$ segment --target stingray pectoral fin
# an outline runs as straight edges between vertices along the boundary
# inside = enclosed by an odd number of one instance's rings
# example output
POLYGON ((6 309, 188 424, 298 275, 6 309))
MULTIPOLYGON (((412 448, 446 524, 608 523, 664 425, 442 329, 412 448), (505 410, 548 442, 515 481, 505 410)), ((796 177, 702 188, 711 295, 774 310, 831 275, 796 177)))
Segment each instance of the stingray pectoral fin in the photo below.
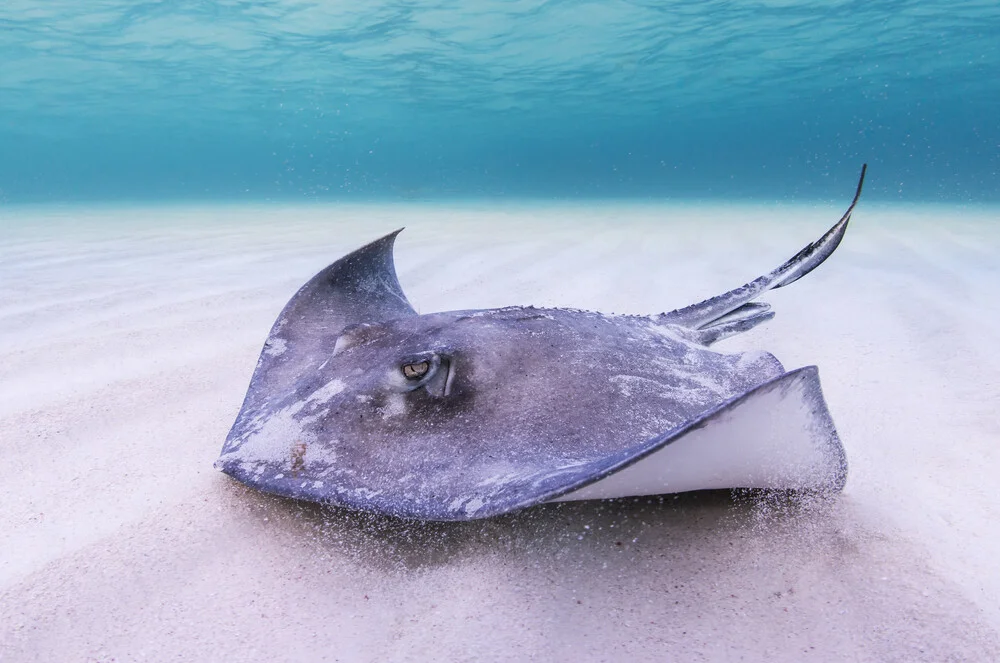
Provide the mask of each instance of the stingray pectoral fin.
POLYGON ((331 356, 341 333, 353 325, 370 324, 416 315, 403 292, 396 275, 393 258, 393 246, 400 229, 362 247, 336 261, 315 275, 289 300, 271 329, 260 356, 241 413, 252 413, 256 404, 270 394, 285 392, 297 380, 331 356))
POLYGON ((811 366, 787 373, 732 400, 700 418, 648 444, 604 470, 599 479, 562 495, 553 501, 600 499, 685 492, 695 490, 736 488, 833 491, 841 490, 846 480, 846 456, 822 396, 816 367, 811 366))
POLYGON ((735 289, 693 305, 666 313, 661 316, 662 321, 696 330, 714 324, 724 317, 767 291, 788 285, 809 273, 825 261, 839 245, 845 233, 853 211, 860 197, 867 167, 865 163, 862 168, 855 195, 846 212, 823 236, 805 247, 773 271, 735 289))
POLYGON ((335 333, 352 324, 377 322, 416 314, 403 292, 395 272, 393 257, 393 246, 400 229, 368 244, 339 259, 315 275, 287 303, 271 333, 308 325, 321 325, 335 333))

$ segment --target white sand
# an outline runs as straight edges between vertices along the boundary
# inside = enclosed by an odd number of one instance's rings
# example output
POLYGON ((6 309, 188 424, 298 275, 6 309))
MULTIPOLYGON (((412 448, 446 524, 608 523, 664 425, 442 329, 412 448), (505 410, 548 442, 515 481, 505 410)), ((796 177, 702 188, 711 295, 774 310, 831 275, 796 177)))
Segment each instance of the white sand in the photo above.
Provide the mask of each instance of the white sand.
POLYGON ((0 661, 396 661, 409 660, 698 661, 903 661, 1000 660, 1000 318, 1000 227, 995 213, 946 210, 874 211, 863 203, 845 242, 830 262, 792 287, 768 295, 778 318, 724 347, 769 349, 790 368, 815 362, 852 464, 848 487, 832 504, 735 504, 720 495, 544 507, 493 521, 458 525, 410 526, 268 498, 211 469, 272 321, 294 289, 326 263, 391 229, 407 225, 397 244, 397 266, 404 288, 419 311, 529 303, 628 313, 656 313, 723 291, 777 265, 839 217, 839 209, 579 207, 450 209, 426 207, 0 211, 0 661))

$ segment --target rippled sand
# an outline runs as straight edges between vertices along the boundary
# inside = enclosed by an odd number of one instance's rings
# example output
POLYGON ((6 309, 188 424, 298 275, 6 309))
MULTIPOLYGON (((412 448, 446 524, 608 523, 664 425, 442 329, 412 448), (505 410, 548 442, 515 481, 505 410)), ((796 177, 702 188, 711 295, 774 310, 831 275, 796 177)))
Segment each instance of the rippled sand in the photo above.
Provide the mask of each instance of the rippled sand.
POLYGON ((1000 232, 995 213, 935 209, 859 211, 841 248, 829 262, 795 285, 767 295, 778 317, 720 349, 768 348, 790 368, 815 362, 852 466, 847 489, 832 502, 733 501, 727 493, 547 506, 486 522, 443 525, 405 524, 271 498, 241 486, 211 468, 238 409, 264 337, 281 306, 309 276, 344 253, 401 225, 409 226, 397 242, 397 269, 411 302, 421 312, 527 303, 626 313, 655 313, 719 293, 772 268, 823 232, 842 213, 839 208, 594 207, 286 207, 0 210, 0 661, 326 660, 332 661, 467 660, 770 660, 1000 660, 1000 416, 1000 358, 995 351, 1000 328, 1000 232))

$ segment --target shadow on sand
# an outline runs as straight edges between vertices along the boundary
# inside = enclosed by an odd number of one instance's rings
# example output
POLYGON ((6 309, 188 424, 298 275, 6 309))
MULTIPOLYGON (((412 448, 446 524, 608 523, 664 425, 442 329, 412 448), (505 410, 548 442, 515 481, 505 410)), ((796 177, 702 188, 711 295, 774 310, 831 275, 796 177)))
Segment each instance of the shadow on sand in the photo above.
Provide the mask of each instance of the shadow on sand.
POLYGON ((759 549, 782 540, 787 544, 821 546, 828 555, 832 548, 846 551, 855 548, 843 526, 843 496, 788 492, 715 490, 649 497, 545 504, 491 519, 462 522, 427 522, 408 520, 265 495, 231 482, 228 491, 234 499, 253 504, 252 514, 270 526, 280 528, 288 536, 309 541, 329 553, 343 555, 376 572, 424 570, 483 556, 503 556, 509 562, 557 561, 587 567, 589 559, 605 566, 609 558, 635 563, 651 554, 715 554, 732 548, 735 542, 759 549))

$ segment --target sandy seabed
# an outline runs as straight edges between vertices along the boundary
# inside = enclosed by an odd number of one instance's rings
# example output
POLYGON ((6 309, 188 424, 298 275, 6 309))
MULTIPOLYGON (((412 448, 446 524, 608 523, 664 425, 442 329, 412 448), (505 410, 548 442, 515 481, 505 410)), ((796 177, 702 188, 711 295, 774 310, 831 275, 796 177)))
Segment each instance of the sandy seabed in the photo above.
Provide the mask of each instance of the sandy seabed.
POLYGON ((0 661, 979 661, 1000 659, 1000 211, 937 208, 867 209, 863 201, 843 244, 829 262, 793 286, 767 295, 777 319, 718 348, 770 350, 789 368, 816 363, 851 466, 846 491, 832 500, 733 499, 727 492, 546 506, 487 521, 423 526, 272 498, 242 486, 211 468, 238 409, 266 333, 286 300, 312 274, 353 248, 405 224, 396 249, 399 278, 418 312, 531 303, 623 313, 659 313, 730 289, 779 264, 839 218, 840 208, 573 206, 502 207, 236 207, 0 210, 0 661))

